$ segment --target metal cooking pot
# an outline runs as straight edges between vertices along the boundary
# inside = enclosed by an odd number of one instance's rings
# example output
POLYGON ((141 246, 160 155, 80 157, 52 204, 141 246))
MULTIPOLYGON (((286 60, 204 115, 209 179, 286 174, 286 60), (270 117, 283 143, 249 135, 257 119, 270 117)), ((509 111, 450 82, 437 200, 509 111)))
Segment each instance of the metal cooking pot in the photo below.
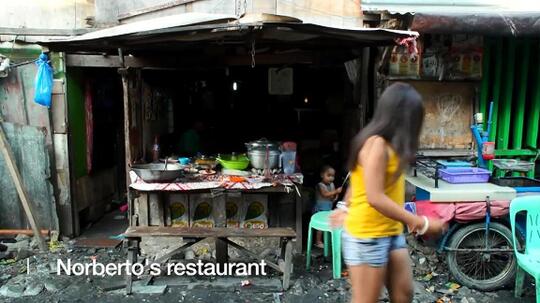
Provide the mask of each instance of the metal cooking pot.
MULTIPOLYGON (((248 156, 250 160, 252 167, 259 169, 264 169, 266 160, 267 150, 252 150, 248 152, 248 156)), ((280 150, 268 150, 268 168, 273 169, 278 167, 280 162, 280 150)))
POLYGON ((248 152, 253 150, 266 151, 267 149, 273 151, 279 151, 279 143, 270 141, 264 138, 258 140, 250 142, 245 144, 247 148, 248 152))
POLYGON ((168 163, 165 171, 165 163, 152 163, 150 164, 144 164, 132 165, 131 169, 142 179, 146 182, 155 183, 164 183, 173 181, 182 175, 183 170, 184 166, 177 164, 168 163))

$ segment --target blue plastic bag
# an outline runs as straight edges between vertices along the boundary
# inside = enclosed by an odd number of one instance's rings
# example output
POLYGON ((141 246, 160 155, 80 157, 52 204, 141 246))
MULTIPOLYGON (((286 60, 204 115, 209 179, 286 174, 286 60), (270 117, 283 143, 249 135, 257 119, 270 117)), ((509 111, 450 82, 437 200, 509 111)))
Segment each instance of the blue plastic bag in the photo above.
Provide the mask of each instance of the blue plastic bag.
POLYGON ((38 70, 35 79, 35 84, 34 101, 39 104, 46 106, 50 109, 51 103, 53 84, 53 71, 52 67, 48 63, 49 60, 46 54, 42 53, 36 63, 38 66, 38 70))

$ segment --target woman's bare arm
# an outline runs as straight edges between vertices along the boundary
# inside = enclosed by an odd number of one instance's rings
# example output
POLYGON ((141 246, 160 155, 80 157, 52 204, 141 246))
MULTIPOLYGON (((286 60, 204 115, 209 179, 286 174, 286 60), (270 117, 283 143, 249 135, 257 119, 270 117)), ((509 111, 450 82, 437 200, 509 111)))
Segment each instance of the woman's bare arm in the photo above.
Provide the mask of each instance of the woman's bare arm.
POLYGON ((417 216, 407 211, 393 201, 385 194, 384 189, 386 168, 388 161, 388 149, 384 139, 377 137, 368 140, 360 152, 359 157, 363 167, 364 179, 368 203, 374 208, 382 214, 391 219, 402 222, 407 225, 413 230, 422 227, 424 223, 423 218, 417 216))

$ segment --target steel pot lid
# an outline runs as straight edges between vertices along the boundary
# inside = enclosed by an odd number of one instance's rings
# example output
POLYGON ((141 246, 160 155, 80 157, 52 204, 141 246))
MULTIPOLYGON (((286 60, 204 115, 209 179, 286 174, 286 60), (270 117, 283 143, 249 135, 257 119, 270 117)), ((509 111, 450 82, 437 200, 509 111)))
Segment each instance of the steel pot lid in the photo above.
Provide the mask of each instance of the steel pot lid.
POLYGON ((267 148, 271 150, 278 150, 280 145, 276 142, 270 141, 265 138, 261 138, 261 139, 247 143, 246 142, 246 147, 250 150, 266 150, 267 148))

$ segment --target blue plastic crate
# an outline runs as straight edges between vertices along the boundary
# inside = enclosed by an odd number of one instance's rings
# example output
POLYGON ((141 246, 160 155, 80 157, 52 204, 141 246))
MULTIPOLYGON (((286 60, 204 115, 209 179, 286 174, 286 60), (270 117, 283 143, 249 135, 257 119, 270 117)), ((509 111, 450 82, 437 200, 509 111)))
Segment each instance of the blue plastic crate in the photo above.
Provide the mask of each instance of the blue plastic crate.
POLYGON ((459 167, 448 167, 450 168, 440 169, 439 174, 440 178, 447 182, 455 184, 472 183, 484 183, 488 182, 491 172, 485 169, 473 167, 469 168, 459 167))

